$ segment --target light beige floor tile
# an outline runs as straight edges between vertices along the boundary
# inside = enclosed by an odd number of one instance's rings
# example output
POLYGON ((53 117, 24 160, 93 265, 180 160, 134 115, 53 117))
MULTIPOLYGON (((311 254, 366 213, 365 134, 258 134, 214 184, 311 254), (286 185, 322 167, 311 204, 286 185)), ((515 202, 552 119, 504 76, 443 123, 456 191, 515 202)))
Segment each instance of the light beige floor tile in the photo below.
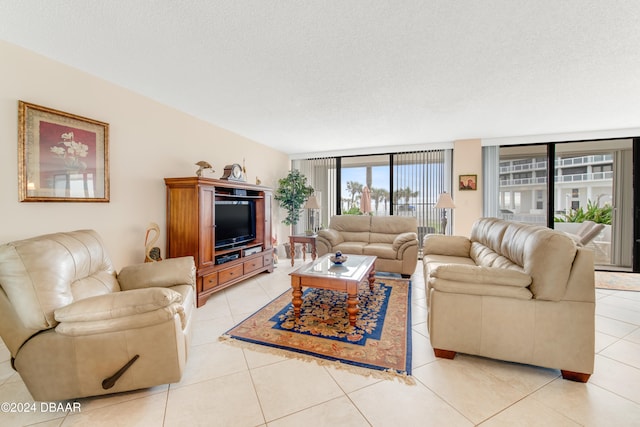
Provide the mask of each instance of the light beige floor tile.
POLYGON ((622 298, 629 299, 636 301, 640 301, 640 292, 636 291, 635 292, 631 291, 617 291, 616 293, 615 291, 615 296, 622 298))
POLYGON ((264 419, 256 396, 251 378, 247 371, 175 389, 170 389, 167 403, 164 427, 190 427, 201 426, 205 427, 254 426, 264 424, 264 419))
POLYGON ((532 397, 582 425, 589 426, 637 426, 640 419, 640 406, 616 394, 603 389, 590 381, 585 384, 559 379, 532 394, 532 397))
POLYGON ((413 331, 418 333, 425 337, 429 338, 429 336, 427 327, 427 323, 428 322, 424 321, 419 323, 415 323, 412 327, 413 331))
POLYGON ((477 361, 470 357, 457 357, 453 360, 440 359, 414 370, 413 374, 416 378, 448 403, 454 407, 474 423, 478 423, 487 419, 524 397, 526 393, 493 375, 479 368, 477 361))
POLYGON ((625 340, 630 341, 637 344, 640 344, 640 328, 639 328, 635 330, 635 331, 624 337, 625 340))
POLYGON ((612 359, 598 355, 596 354, 594 372, 589 380, 589 384, 593 384, 640 404, 640 369, 635 368, 612 359))
POLYGON ((120 393, 77 399, 81 406, 81 411, 86 412, 95 410, 114 405, 120 404, 125 402, 139 399, 157 394, 162 394, 166 397, 169 387, 168 383, 154 387, 120 393))
POLYGON ((638 328, 638 326, 625 322, 620 321, 612 318, 596 315, 595 320, 595 327, 596 331, 619 338, 625 337, 627 335, 638 328))
POLYGON ((287 360, 288 358, 277 351, 272 351, 268 346, 257 346, 250 348, 244 348, 243 350, 248 367, 252 369, 269 365, 287 360))
POLYGON ((341 397, 312 407, 268 423, 268 427, 297 427, 301 426, 308 427, 333 427, 337 426, 360 427, 358 426, 366 427, 371 426, 364 418, 347 397, 341 397))
POLYGON ((290 359, 279 363, 250 370, 254 382, 256 391, 261 403, 267 422, 277 419, 340 396, 345 395, 328 372, 321 366, 315 363, 290 359))
POLYGON ((231 317, 231 312, 227 300, 226 295, 224 291, 220 291, 211 295, 207 298, 206 303, 195 311, 195 318, 196 322, 224 317, 231 317))
POLYGON ((640 311, 631 310, 627 308, 621 308, 616 302, 616 300, 612 300, 610 296, 596 303, 596 314, 602 316, 607 317, 635 325, 640 327, 640 311))
POLYGON ((426 318, 427 318, 427 309, 423 307, 418 306, 412 303, 411 308, 411 321, 412 325, 415 325, 420 323, 424 323, 426 318))
POLYGON ((529 394, 559 377, 561 374, 559 370, 515 363, 486 358, 459 354, 455 358, 469 359, 469 363, 486 372, 496 377, 525 394, 529 394))
POLYGON ((11 362, 10 361, 6 361, 4 362, 0 362, 0 385, 7 381, 10 378, 16 374, 16 373, 11 366, 11 362))
POLYGON ((66 415, 66 413, 53 412, 41 410, 40 403, 33 400, 24 383, 20 382, 5 383, 0 388, 0 401, 4 404, 15 405, 7 407, 3 406, 3 410, 0 413, 0 423, 3 427, 24 426, 57 419, 66 415), (18 403, 23 408, 26 403, 28 408, 18 411, 18 403))
POLYGON ((86 426, 99 427, 103 426, 107 427, 116 426, 161 426, 164 418, 166 401, 167 397, 165 393, 160 393, 107 406, 89 411, 84 411, 77 413, 69 414, 62 424, 63 427, 68 427, 77 426, 82 427, 86 426))
POLYGON ((232 316, 225 316, 216 318, 204 320, 194 323, 191 344, 193 346, 197 346, 205 344, 217 342, 220 336, 237 324, 237 321, 232 316))
POLYGON ((615 294, 603 301, 606 303, 624 309, 636 312, 640 312, 640 305, 637 300, 626 298, 621 294, 615 294))
POLYGON ((243 371, 248 371, 248 367, 242 349, 231 345, 220 342, 211 343, 192 347, 189 356, 189 362, 188 362, 180 382, 171 385, 171 389, 180 387, 243 371))
POLYGON ((10 361, 11 357, 11 353, 10 352, 2 340, 0 340, 0 362, 10 361))
POLYGON ((412 331, 412 369, 415 369, 428 363, 434 362, 436 358, 429 340, 427 337, 415 331, 416 327, 412 331))
POLYGON ((368 386, 384 380, 373 376, 367 376, 352 372, 347 368, 343 369, 330 366, 325 368, 329 374, 330 374, 339 386, 346 394, 368 386))
POLYGON ((35 424, 30 427, 61 427, 65 419, 66 418, 59 418, 53 420, 35 424))
MULTIPOLYGON (((601 352, 600 355, 604 356, 634 367, 640 369, 640 345, 624 339, 622 339, 614 343, 601 352)), ((640 384, 637 385, 640 389, 640 384)))
POLYGON ((595 354, 599 353, 614 343, 621 339, 620 338, 599 332, 595 332, 595 354))
POLYGON ((408 385, 395 381, 382 381, 368 387, 349 393, 349 397, 372 426, 445 426, 449 427, 458 426, 472 426, 471 422, 427 388, 421 384, 413 385, 408 385))
POLYGON ((488 420, 480 424, 481 427, 509 427, 516 426, 539 427, 576 427, 581 425, 533 398, 527 397, 511 406, 488 420))

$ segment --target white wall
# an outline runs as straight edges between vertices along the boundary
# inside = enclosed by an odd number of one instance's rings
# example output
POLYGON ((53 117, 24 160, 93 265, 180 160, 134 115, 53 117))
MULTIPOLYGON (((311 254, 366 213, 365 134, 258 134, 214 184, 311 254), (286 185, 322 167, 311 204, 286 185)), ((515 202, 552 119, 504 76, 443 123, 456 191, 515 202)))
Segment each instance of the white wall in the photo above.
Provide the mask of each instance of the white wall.
MULTIPOLYGON (((143 261, 145 230, 150 222, 158 223, 162 231, 158 245, 165 257, 165 194, 164 177, 194 176, 196 170, 195 161, 206 160, 214 166, 215 172, 207 176, 220 178, 225 164, 246 162, 248 181, 254 183, 257 175, 265 186, 276 187, 278 179, 286 175, 289 168, 289 159, 285 154, 210 124, 100 79, 10 44, 0 41, 0 153, 0 243, 52 232, 89 228, 97 230, 103 238, 116 268, 143 261), (109 123, 110 203, 20 203, 18 193, 18 100, 24 101, 109 123)), ((274 229, 280 223, 279 212, 274 203, 274 229)))
POLYGON ((473 224, 478 218, 482 217, 483 211, 482 166, 482 147, 480 139, 472 139, 468 140, 460 140, 454 142, 453 160, 453 189, 452 193, 455 206, 453 234, 457 235, 470 236, 471 231, 473 224), (458 180, 459 175, 467 175, 472 174, 477 175, 477 189, 474 191, 459 191, 458 180))

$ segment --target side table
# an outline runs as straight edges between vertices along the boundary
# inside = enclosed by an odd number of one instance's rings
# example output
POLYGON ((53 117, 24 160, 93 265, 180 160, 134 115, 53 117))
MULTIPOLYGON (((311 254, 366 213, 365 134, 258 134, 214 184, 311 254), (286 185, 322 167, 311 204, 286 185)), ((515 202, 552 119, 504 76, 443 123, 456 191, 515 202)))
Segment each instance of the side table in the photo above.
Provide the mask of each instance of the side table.
POLYGON ((290 247, 291 265, 294 266, 295 250, 295 243, 303 243, 302 257, 303 255, 303 261, 306 261, 306 251, 304 245, 309 243, 311 246, 311 254, 312 260, 315 260, 317 255, 316 248, 316 241, 317 235, 290 235, 289 237, 290 247))

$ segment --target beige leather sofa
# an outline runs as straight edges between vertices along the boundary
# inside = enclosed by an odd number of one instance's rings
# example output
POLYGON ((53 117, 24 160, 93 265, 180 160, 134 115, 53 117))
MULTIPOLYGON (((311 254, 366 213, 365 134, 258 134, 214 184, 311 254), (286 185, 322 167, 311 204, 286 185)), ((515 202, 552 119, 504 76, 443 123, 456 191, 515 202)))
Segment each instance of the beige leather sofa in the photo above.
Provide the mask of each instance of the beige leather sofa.
POLYGON ((593 251, 579 247, 564 233, 539 226, 533 226, 491 218, 482 218, 474 224, 470 238, 458 236, 428 235, 424 238, 424 271, 427 289, 428 327, 431 343, 437 356, 451 358, 458 352, 562 370, 564 379, 586 382, 594 369, 595 297, 593 251))
POLYGON ((53 401, 125 391, 179 381, 186 362, 194 303, 195 268, 192 256, 125 267, 117 277, 100 237, 94 230, 51 234, 0 245, 0 335, 11 353, 13 366, 20 375, 34 399, 40 401, 53 401))
POLYGON ((381 271, 399 273, 405 277, 412 275, 415 271, 418 259, 417 220, 413 217, 390 216, 348 215, 338 215, 331 217, 329 227, 318 232, 316 247, 319 255, 340 251, 344 254, 373 255, 377 256, 376 270, 381 271))

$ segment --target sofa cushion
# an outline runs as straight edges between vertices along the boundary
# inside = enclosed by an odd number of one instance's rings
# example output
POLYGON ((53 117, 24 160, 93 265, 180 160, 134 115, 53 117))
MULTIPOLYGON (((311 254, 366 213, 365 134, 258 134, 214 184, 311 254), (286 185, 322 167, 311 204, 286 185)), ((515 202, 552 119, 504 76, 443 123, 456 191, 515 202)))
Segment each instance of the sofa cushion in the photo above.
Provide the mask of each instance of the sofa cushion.
POLYGON ((474 260, 476 265, 487 267, 495 267, 518 270, 519 271, 524 271, 523 267, 515 263, 508 258, 496 252, 490 248, 474 241, 471 246, 470 256, 474 260))
POLYGON ((341 232, 365 232, 369 234, 371 217, 367 215, 366 216, 354 215, 338 215, 331 217, 329 228, 341 232))
MULTIPOLYGON (((417 240, 417 219, 414 217, 393 216, 371 216, 370 243, 394 243, 398 236, 402 235, 405 241, 417 240)), ((397 250, 404 241, 395 243, 397 250)))
POLYGON ((340 251, 344 254, 351 254, 362 255, 364 252, 364 248, 369 244, 365 242, 345 242, 333 247, 333 251, 340 251))
POLYGON ((371 233, 367 232, 361 232, 343 231, 341 233, 344 240, 344 242, 359 242, 368 243, 370 242, 369 238, 371 233))
POLYGON ((398 253, 396 249, 394 249, 393 245, 386 243, 371 243, 363 247, 363 254, 368 255, 377 256, 378 258, 389 259, 396 259, 398 253))
POLYGON ((431 278, 428 283, 429 289, 434 289, 443 292, 468 295, 489 296, 527 300, 532 299, 532 294, 529 289, 523 287, 509 286, 481 283, 472 285, 468 283, 455 281, 444 279, 439 279, 431 278))
POLYGON ((486 267, 466 265, 456 265, 448 264, 439 266, 430 272, 430 277, 478 284, 479 283, 492 284, 519 287, 526 287, 530 285, 532 280, 531 276, 523 272, 519 271, 496 267, 486 267))

